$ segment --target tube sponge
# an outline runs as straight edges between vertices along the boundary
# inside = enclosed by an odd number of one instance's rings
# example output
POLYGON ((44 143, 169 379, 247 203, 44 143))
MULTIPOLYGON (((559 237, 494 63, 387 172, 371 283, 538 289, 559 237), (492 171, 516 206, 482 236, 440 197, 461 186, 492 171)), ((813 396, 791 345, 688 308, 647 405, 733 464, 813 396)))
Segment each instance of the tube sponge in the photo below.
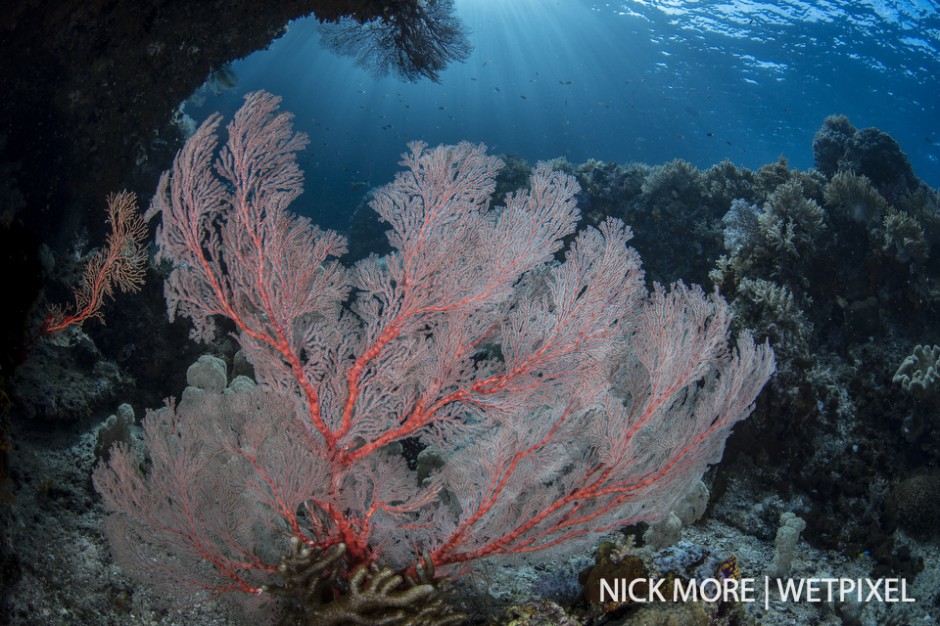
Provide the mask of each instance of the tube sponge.
POLYGON ((783 512, 780 516, 780 522, 775 539, 775 550, 773 560, 768 573, 773 577, 783 577, 788 575, 792 566, 792 562, 801 532, 806 528, 806 522, 791 512, 783 512))

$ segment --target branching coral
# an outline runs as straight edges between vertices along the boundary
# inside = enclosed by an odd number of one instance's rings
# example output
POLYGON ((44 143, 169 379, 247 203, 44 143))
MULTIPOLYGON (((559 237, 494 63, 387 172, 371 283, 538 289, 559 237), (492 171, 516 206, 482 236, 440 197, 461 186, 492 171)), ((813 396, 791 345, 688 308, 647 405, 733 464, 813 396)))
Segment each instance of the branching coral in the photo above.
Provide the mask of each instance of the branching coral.
POLYGON ((889 202, 895 202, 904 194, 915 190, 920 184, 914 173, 909 160, 895 140, 886 133, 876 128, 856 129, 843 114, 826 118, 821 129, 815 135, 813 147, 817 169, 827 176, 834 176, 837 172, 850 171, 867 177, 882 196, 889 202))
POLYGON ((926 261, 928 257, 929 247, 925 238, 924 230, 917 221, 907 213, 890 209, 884 217, 883 222, 884 229, 883 250, 887 252, 893 252, 894 257, 901 263, 926 261))
POLYGON ((815 163, 818 170, 829 176, 835 174, 839 168, 839 163, 842 158, 848 144, 854 136, 857 130, 845 115, 831 115, 825 119, 822 126, 814 136, 813 147, 815 163))
POLYGON ((736 199, 731 203, 731 207, 721 221, 725 227, 723 235, 725 248, 734 256, 738 256, 746 251, 750 252, 753 248, 760 241, 761 235, 759 220, 760 208, 741 199, 736 199))
POLYGON ((654 215, 669 216, 687 215, 691 212, 699 211, 703 205, 704 191, 704 176, 697 168, 685 161, 678 159, 652 169, 642 186, 642 202, 651 208, 654 215))
POLYGON ((434 579, 433 567, 428 561, 413 575, 407 576, 375 564, 358 566, 347 580, 343 580, 341 574, 345 570, 346 546, 342 543, 325 550, 306 545, 297 538, 292 538, 292 552, 284 559, 278 569, 284 580, 283 584, 267 586, 264 591, 288 599, 288 609, 281 623, 315 626, 341 626, 349 624, 373 625, 446 626, 462 623, 467 617, 453 611, 446 601, 448 589, 443 581, 434 579), (344 591, 338 595, 335 590, 344 591))
POLYGON ((825 228, 824 211, 815 201, 804 197, 802 186, 799 181, 793 180, 778 187, 770 197, 758 219, 767 246, 776 253, 799 257, 812 250, 815 239, 825 228))
POLYGON ((748 169, 736 167, 730 160, 725 160, 709 168, 703 172, 703 181, 708 198, 713 206, 726 207, 735 199, 743 199, 750 202, 755 200, 758 194, 756 173, 748 169))
POLYGON ((888 204, 872 185, 870 180, 865 175, 858 175, 851 171, 843 171, 834 175, 825 189, 824 196, 827 204, 844 210, 853 220, 864 223, 870 223, 880 219, 888 209, 888 204))
POLYGON ((740 310, 740 298, 746 299, 754 310, 750 316, 754 322, 753 327, 772 339, 775 345, 785 348, 805 348, 812 329, 812 325, 796 302, 794 295, 787 287, 762 279, 743 278, 738 287, 740 297, 734 302, 740 310))

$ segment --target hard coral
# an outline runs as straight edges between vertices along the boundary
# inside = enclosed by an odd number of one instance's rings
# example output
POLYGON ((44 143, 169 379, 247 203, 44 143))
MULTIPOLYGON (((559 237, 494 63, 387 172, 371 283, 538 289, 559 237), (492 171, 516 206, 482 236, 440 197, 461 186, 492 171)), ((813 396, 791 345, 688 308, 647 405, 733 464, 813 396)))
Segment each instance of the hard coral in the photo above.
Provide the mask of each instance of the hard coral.
POLYGON ((919 184, 909 160, 897 143, 890 135, 876 128, 855 129, 844 115, 826 117, 821 129, 815 134, 813 148, 817 169, 829 177, 841 171, 849 171, 865 176, 870 179, 876 189, 890 202, 894 202, 905 193, 915 190, 919 184))
POLYGON ((865 175, 858 175, 851 171, 843 171, 834 175, 825 189, 824 196, 827 204, 839 208, 847 213, 853 220, 864 223, 868 223, 880 219, 888 207, 887 203, 872 185, 870 180, 865 175))
POLYGON ((821 207, 814 200, 804 197, 802 187, 796 180, 782 185, 773 192, 759 220, 767 243, 778 251, 800 256, 802 252, 810 250, 815 236, 825 229, 824 213, 821 207))
POLYGON ((877 128, 866 128, 857 131, 847 147, 841 163, 841 169, 850 169, 868 177, 885 198, 892 202, 903 194, 916 188, 918 182, 908 158, 899 145, 891 136, 877 128))
POLYGON ((743 277, 738 286, 740 297, 736 302, 736 313, 743 315, 746 322, 763 336, 770 337, 775 345, 792 354, 807 350, 808 343, 813 327, 800 307, 793 293, 788 287, 764 279, 743 277))
POLYGON ((940 525, 940 474, 921 474, 906 479, 895 487, 890 502, 900 525, 910 532, 920 536, 929 535, 936 532, 940 525))
POLYGON ((831 115, 825 119, 822 126, 814 136, 813 149, 816 168, 828 176, 834 175, 839 170, 839 163, 849 142, 856 133, 856 129, 845 115, 831 115))
POLYGON ((704 203, 704 178, 701 172, 691 164, 680 159, 653 168, 653 169, 642 185, 642 201, 651 208, 655 215, 670 216, 688 215, 689 211, 698 211, 704 203))
POLYGON ((283 560, 278 570, 284 580, 283 584, 269 586, 264 590, 288 599, 288 608, 281 623, 315 626, 341 626, 347 624, 401 626, 448 626, 462 623, 467 616, 452 611, 446 602, 447 588, 443 582, 434 579, 433 568, 429 563, 413 576, 407 576, 375 564, 358 566, 346 581, 339 574, 345 569, 342 564, 347 552, 345 544, 338 544, 324 551, 306 545, 297 538, 292 538, 292 552, 283 560))
POLYGON ((916 219, 909 214, 901 211, 890 209, 884 217, 883 222, 884 231, 883 250, 892 254, 901 263, 915 262, 921 263, 927 260, 929 253, 929 246, 923 229, 916 219))
POLYGON ((913 351, 902 363, 893 378, 893 382, 900 384, 904 389, 921 398, 934 395, 940 392, 940 345, 929 346, 925 345, 917 345, 913 351))

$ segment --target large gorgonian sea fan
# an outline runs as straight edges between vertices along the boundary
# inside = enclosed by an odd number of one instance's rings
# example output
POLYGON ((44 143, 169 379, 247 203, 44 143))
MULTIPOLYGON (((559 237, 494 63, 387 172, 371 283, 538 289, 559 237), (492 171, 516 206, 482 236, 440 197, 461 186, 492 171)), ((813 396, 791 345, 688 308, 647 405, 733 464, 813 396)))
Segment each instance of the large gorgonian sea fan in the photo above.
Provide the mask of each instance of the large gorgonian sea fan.
POLYGON ((607 528, 662 518, 710 464, 718 461, 732 426, 745 417, 774 367, 772 351, 742 333, 733 351, 728 345, 730 313, 722 298, 682 284, 647 291, 628 227, 614 219, 578 232, 559 263, 554 257, 577 224, 577 181, 540 163, 532 173, 529 189, 509 194, 497 209, 489 206, 500 161, 472 143, 432 148, 413 142, 394 181, 377 191, 371 205, 389 226, 390 255, 367 258, 349 269, 334 259, 345 251, 345 239, 286 211, 303 183, 294 156, 306 143, 269 93, 251 93, 228 127, 228 142, 218 150, 219 116, 211 116, 179 152, 172 170, 163 175, 149 215, 163 217, 157 236, 159 255, 174 267, 165 285, 169 312, 192 319, 196 339, 210 340, 216 315, 230 319, 261 386, 244 397, 206 396, 153 412, 144 422, 152 466, 143 474, 129 449, 118 449, 94 477, 110 516, 109 534, 122 564, 146 579, 162 578, 175 590, 262 593, 284 583, 278 555, 288 553, 288 538, 308 553, 330 554, 330 568, 341 581, 378 564, 407 572, 459 573, 486 557, 505 557, 553 548, 572 552, 607 528), (421 485, 398 451, 397 442, 414 436, 439 448, 444 467, 421 485))

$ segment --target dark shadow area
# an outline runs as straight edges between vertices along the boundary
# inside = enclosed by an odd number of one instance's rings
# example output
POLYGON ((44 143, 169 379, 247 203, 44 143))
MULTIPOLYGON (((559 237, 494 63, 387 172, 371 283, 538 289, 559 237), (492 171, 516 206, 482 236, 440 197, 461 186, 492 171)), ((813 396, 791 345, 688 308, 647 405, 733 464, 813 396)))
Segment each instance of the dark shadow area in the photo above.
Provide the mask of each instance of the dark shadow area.
POLYGON ((431 0, 424 2, 414 1, 398 3, 379 18, 364 22, 349 19, 322 25, 321 30, 324 45, 336 53, 354 58, 358 64, 378 76, 393 74, 409 82, 425 78, 438 82, 442 71, 452 62, 461 62, 467 59, 472 49, 466 30, 454 15, 452 0, 431 0))

